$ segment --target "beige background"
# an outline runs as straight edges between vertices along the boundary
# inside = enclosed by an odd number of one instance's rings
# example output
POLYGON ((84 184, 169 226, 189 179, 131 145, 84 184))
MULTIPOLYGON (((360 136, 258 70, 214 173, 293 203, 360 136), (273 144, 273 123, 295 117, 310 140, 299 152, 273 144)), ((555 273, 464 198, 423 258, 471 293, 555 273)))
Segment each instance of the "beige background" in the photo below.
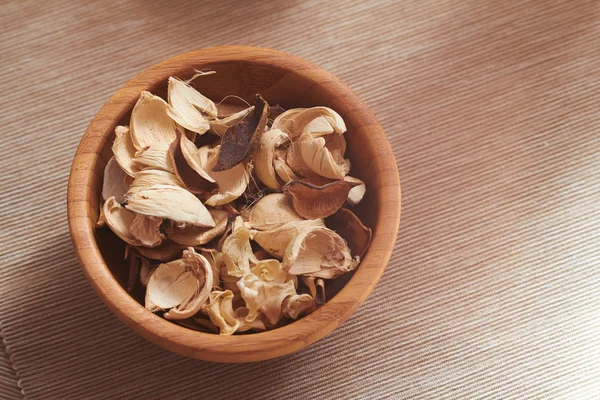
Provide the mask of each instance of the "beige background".
POLYGON ((315 1, 132 1, 0 1, 0 317, 2 340, 0 351, 0 398, 67 398, 346 399, 354 398, 461 399, 600 399, 600 91, 600 3, 592 1, 315 1), (379 285, 355 315, 326 339, 292 356, 253 365, 218 365, 183 358, 154 346, 132 333, 103 306, 81 273, 68 236, 65 205, 67 177, 77 143, 94 114, 115 90, 143 69, 166 58, 191 49, 228 44, 260 45, 291 52, 326 68, 348 83, 371 107, 388 134, 398 161, 403 188, 403 217, 397 248, 379 285))

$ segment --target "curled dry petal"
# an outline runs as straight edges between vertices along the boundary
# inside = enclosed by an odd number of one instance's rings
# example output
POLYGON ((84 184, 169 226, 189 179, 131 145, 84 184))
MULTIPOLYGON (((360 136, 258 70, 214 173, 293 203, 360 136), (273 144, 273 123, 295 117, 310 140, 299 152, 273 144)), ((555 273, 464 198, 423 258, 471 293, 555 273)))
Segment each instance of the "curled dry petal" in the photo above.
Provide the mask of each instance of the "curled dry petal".
POLYGON ((217 118, 217 107, 213 101, 204 96, 190 85, 176 78, 170 77, 168 82, 169 84, 169 91, 168 96, 170 102, 173 101, 174 106, 180 102, 185 102, 191 105, 200 111, 208 115, 212 119, 217 118))
POLYGON ((340 208, 337 212, 326 219, 326 224, 329 228, 335 230, 344 239, 345 239, 352 252, 353 256, 363 257, 370 244, 372 237, 372 233, 371 229, 365 226, 353 212, 345 208, 340 208))
POLYGON ((275 229, 287 223, 297 221, 303 221, 303 218, 294 211, 290 197, 282 193, 272 193, 261 198, 254 206, 250 212, 249 217, 249 222, 252 229, 263 230, 268 230, 275 229))
POLYGON ((169 157, 168 150, 161 147, 148 146, 136 152, 134 163, 138 170, 151 169, 162 170, 168 172, 173 172, 174 167, 169 157))
POLYGON ((366 191, 366 187, 365 183, 361 180, 350 176, 345 176, 344 180, 351 183, 356 185, 349 192, 347 200, 350 204, 355 205, 359 203, 365 195, 366 191))
POLYGON ((182 184, 176 176, 169 172, 158 170, 148 169, 136 173, 133 181, 129 189, 129 194, 158 185, 182 186, 182 184))
POLYGON ((246 317, 246 321, 251 322, 255 320, 261 311, 271 324, 276 324, 279 320, 281 316, 281 309, 282 303, 285 298, 296 294, 293 282, 289 281, 284 283, 270 282, 265 282, 255 275, 251 273, 242 277, 237 283, 241 295, 245 302, 248 309, 248 313, 246 317))
POLYGON ((284 193, 291 197, 294 210, 301 216, 307 219, 313 219, 324 218, 336 212, 345 202, 351 189, 353 184, 344 180, 338 180, 319 186, 303 181, 292 181, 285 185, 283 189, 284 193))
POLYGON ((228 128, 238 123, 247 116, 254 111, 254 106, 244 109, 226 117, 212 120, 209 121, 210 127, 212 132, 222 137, 225 133, 228 128))
POLYGON ((235 311, 236 318, 240 324, 237 331, 242 332, 247 331, 252 329, 255 330, 260 330, 265 331, 266 327, 264 323, 261 319, 257 318, 250 322, 248 322, 246 318, 249 311, 247 307, 238 307, 235 311))
POLYGON ((308 294, 296 294, 291 296, 286 297, 282 303, 282 309, 283 315, 289 318, 297 319, 299 315, 311 308, 313 305, 314 301, 312 296, 308 294))
POLYGON ((350 161, 344 158, 346 146, 345 138, 341 135, 330 135, 325 138, 321 137, 316 138, 308 133, 303 133, 299 139, 301 155, 304 162, 315 174, 332 179, 343 179, 350 169, 350 161))
POLYGON ((218 161, 212 169, 214 171, 222 171, 230 169, 243 161, 248 154, 253 141, 256 141, 266 126, 269 107, 266 101, 259 95, 257 94, 253 112, 245 117, 239 122, 227 129, 223 137, 220 151, 218 161))
POLYGON ((180 142, 180 149, 184 159, 193 170, 202 178, 211 183, 216 183, 206 168, 208 164, 208 157, 209 153, 200 151, 193 142, 184 136, 182 136, 180 142))
POLYGON ((182 253, 182 251, 185 247, 174 242, 169 240, 164 240, 159 246, 153 247, 146 247, 140 246, 136 247, 136 251, 145 258, 164 262, 168 262, 176 259, 180 257, 182 253))
POLYGON ((198 150, 193 143, 183 135, 180 135, 179 140, 174 141, 171 145, 168 152, 171 164, 175 173, 178 178, 190 192, 197 194, 206 193, 215 188, 214 180, 199 166, 198 160, 194 157, 198 150), (184 149, 193 163, 188 162, 183 152, 184 149), (198 171, 198 168, 202 173, 201 175, 198 171))
POLYGON ((239 277, 244 275, 250 273, 250 262, 256 263, 257 261, 252 251, 250 240, 252 237, 249 229, 244 224, 241 217, 237 217, 234 226, 232 234, 227 237, 224 242, 222 248, 223 260, 227 268, 227 272, 229 276, 239 277))
POLYGON ((273 161, 273 165, 276 173, 278 177, 284 184, 289 182, 293 180, 297 180, 300 179, 287 164, 285 160, 284 156, 277 154, 273 161))
POLYGON ((155 185, 149 188, 140 190, 129 194, 127 198, 127 203, 125 207, 130 210, 145 215, 170 219, 176 222, 186 223, 197 226, 214 227, 215 223, 207 209, 196 197, 186 190, 177 186, 159 185, 155 185))
POLYGON ((136 214, 134 219, 130 227, 131 234, 145 247, 155 247, 159 245, 165 237, 160 228, 163 221, 163 218, 151 217, 140 214, 136 214))
POLYGON ((160 149, 166 151, 171 143, 176 139, 177 133, 177 126, 167 113, 168 104, 161 98, 143 90, 132 112, 130 124, 132 142, 134 146, 138 151, 148 147, 152 147, 157 150, 160 149))
POLYGON ((278 260, 274 259, 267 259, 258 261, 251 269, 251 272, 258 277, 261 281, 266 282, 285 283, 286 279, 288 275, 286 271, 282 268, 281 264, 278 260))
POLYGON ((223 171, 214 172, 212 167, 216 164, 218 156, 222 150, 222 146, 218 146, 213 149, 206 147, 199 149, 200 159, 202 160, 207 159, 206 164, 206 169, 211 178, 215 180, 218 186, 218 192, 209 197, 205 203, 212 206, 224 205, 236 199, 243 194, 247 187, 250 180, 250 174, 246 165, 242 164, 238 164, 231 168, 223 171))
POLYGON ((280 187, 274 167, 274 159, 277 147, 283 144, 288 140, 288 136, 282 131, 277 129, 272 129, 261 134, 257 142, 257 147, 253 156, 256 175, 260 181, 268 187, 274 189, 279 189, 280 187))
POLYGON ((325 227, 323 219, 317 219, 315 220, 311 220, 295 221, 289 222, 277 228, 264 231, 252 230, 252 234, 253 240, 259 244, 263 249, 273 256, 279 259, 282 259, 289 244, 303 229, 313 227, 325 227))
POLYGON ((117 162, 120 166, 128 175, 133 177, 138 169, 134 164, 134 160, 136 149, 132 142, 130 129, 126 126, 117 126, 115 129, 115 139, 112 146, 112 151, 117 162))
POLYGON ((285 267, 290 274, 312 276, 327 279, 331 279, 353 270, 357 267, 358 261, 353 259, 346 243, 337 233, 327 228, 317 227, 309 227, 298 234, 290 243, 286 250, 283 262, 285 267))
POLYGON ((315 137, 333 133, 342 134, 346 131, 345 123, 339 114, 333 110, 327 107, 314 107, 307 109, 299 108, 295 109, 291 109, 278 116, 273 122, 272 129, 280 129, 288 134, 292 140, 298 137, 304 132, 308 132, 315 137))
POLYGON ((106 223, 113 232, 126 243, 135 246, 142 246, 141 242, 133 236, 130 230, 130 227, 135 217, 135 213, 128 210, 119 204, 114 197, 110 197, 105 202, 103 206, 103 213, 106 223))
POLYGON ((199 246, 207 243, 224 233, 228 220, 228 212, 221 210, 208 210, 215 223, 215 226, 210 228, 190 225, 185 224, 183 227, 178 227, 177 224, 171 224, 167 230, 167 237, 177 243, 187 246, 199 246))
POLYGON ((210 295, 210 300, 208 305, 203 309, 208 315, 213 324, 218 327, 221 335, 231 335, 237 330, 240 324, 235 315, 233 308, 233 300, 234 294, 229 289, 224 291, 213 291, 210 295))
POLYGON ((311 169, 310 169, 302 157, 301 148, 302 144, 298 141, 292 143, 288 148, 286 154, 286 162, 289 167, 292 171, 300 176, 304 177, 308 177, 319 176, 311 169))
POLYGON ((213 113, 212 115, 216 117, 216 108, 213 102, 184 82, 170 76, 168 83, 168 99, 169 105, 167 108, 167 113, 173 120, 186 129, 201 134, 205 133, 210 127, 209 123, 202 114, 201 111, 213 113))
POLYGON ((132 178, 124 172, 113 156, 106 165, 104 172, 102 195, 103 200, 113 197, 119 200, 122 200, 127 192, 132 182, 132 178))
POLYGON ((210 264, 206 258, 195 252, 193 248, 189 248, 183 252, 182 258, 165 264, 161 264, 151 276, 147 285, 145 307, 152 311, 163 310, 170 310, 164 314, 166 319, 183 319, 191 317, 199 311, 208 300, 213 284, 213 277, 210 264))

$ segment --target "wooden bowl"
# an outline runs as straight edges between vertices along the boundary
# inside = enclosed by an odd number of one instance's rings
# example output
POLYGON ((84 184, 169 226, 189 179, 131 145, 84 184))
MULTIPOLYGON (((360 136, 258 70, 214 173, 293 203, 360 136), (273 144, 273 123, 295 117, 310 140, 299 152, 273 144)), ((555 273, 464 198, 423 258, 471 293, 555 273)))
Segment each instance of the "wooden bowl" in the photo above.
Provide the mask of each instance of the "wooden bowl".
POLYGON ((351 89, 330 73, 300 58, 278 51, 252 47, 216 47, 182 54, 155 65, 134 78, 112 96, 96 115, 83 136, 73 161, 67 193, 69 227, 74 246, 83 269, 95 291, 118 317, 136 332, 156 344, 185 356, 216 362, 249 362, 269 359, 293 352, 309 345, 331 332, 353 313, 366 298, 379 280, 387 264, 396 240, 400 219, 400 185, 396 162, 385 133, 370 110, 351 89), (148 311, 125 290, 128 272, 123 256, 123 245, 107 230, 96 230, 104 166, 110 158, 115 125, 128 123, 130 112, 142 91, 146 90, 164 96, 168 76, 191 77, 193 70, 214 69, 218 74, 196 79, 194 84, 202 93, 219 102, 225 95, 234 94, 250 100, 258 92, 271 104, 279 104, 285 108, 323 105, 336 110, 345 120, 347 127, 348 155, 352 164, 351 174, 365 181, 368 189, 365 197, 355 210, 365 224, 373 229, 372 243, 363 261, 353 275, 332 285, 338 293, 324 305, 311 314, 280 328, 260 333, 226 336, 193 331, 168 321, 148 311))

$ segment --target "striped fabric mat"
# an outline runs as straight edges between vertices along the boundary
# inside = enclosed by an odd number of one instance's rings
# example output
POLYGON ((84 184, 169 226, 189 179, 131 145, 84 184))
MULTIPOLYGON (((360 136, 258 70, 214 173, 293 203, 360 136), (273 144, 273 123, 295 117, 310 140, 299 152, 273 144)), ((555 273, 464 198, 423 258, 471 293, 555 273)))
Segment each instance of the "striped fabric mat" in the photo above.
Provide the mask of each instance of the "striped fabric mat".
POLYGON ((0 398, 5 399, 252 399, 596 399, 600 397, 600 156, 600 4, 593 1, 453 1, 441 0, 359 1, 141 1, 3 0, 0 15, 0 323, 0 398), (389 136, 397 158, 403 187, 403 219, 396 250, 379 285, 360 309, 338 330, 313 346, 284 358, 251 365, 219 365, 184 358, 152 345, 126 328, 97 298, 78 266, 68 234, 65 200, 69 167, 79 140, 91 118, 113 92, 141 70, 161 60, 191 49, 228 44, 258 45, 287 51, 319 64, 347 82, 373 110, 389 136))

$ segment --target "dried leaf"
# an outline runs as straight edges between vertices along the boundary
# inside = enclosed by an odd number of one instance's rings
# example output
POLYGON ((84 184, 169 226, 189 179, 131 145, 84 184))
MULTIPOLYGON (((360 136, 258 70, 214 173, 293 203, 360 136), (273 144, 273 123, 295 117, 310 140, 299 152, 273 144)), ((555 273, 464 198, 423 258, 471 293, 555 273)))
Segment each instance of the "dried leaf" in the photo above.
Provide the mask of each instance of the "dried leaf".
POLYGON ((227 129, 232 126, 236 124, 242 120, 254 111, 254 106, 244 109, 226 117, 208 121, 212 132, 219 136, 223 137, 227 129))
POLYGON ((294 211, 290 197, 280 193, 272 193, 261 198, 253 207, 249 215, 249 223, 252 229, 263 230, 268 230, 275 229, 287 223, 297 221, 303 221, 303 218, 294 211))
POLYGON ((172 143, 168 151, 170 162, 177 177, 184 185, 186 189, 193 193, 198 194, 208 193, 216 187, 214 181, 199 165, 198 160, 194 158, 198 150, 193 143, 183 135, 180 135, 180 138, 172 143), (192 162, 188 162, 183 153, 184 148, 192 162), (198 173, 198 167, 203 174, 198 173))
POLYGON ((166 185, 182 187, 183 185, 175 175, 169 172, 159 170, 147 169, 136 173, 133 181, 129 189, 128 194, 131 194, 141 190, 147 189, 156 185, 166 185))
POLYGON ((277 228, 265 231, 253 230, 251 231, 252 239, 256 242, 266 251, 273 256, 279 259, 283 258, 286 250, 290 243, 300 232, 306 228, 315 227, 325 227, 324 222, 321 218, 316 220, 311 220, 295 221, 287 223, 277 228))
POLYGON ((312 276, 327 279, 331 279, 353 270, 357 267, 359 261, 352 258, 350 251, 345 241, 335 232, 327 228, 317 227, 309 227, 299 233, 290 243, 285 253, 283 262, 284 266, 290 274, 312 276))
POLYGON ((293 208, 299 215, 307 219, 313 219, 324 218, 336 212, 345 202, 351 189, 353 184, 344 180, 338 180, 319 186, 315 185, 306 181, 292 181, 285 185, 283 189, 284 193, 292 198, 293 208))
POLYGON ((140 242, 142 246, 149 247, 155 247, 159 245, 165 237, 160 229, 163 219, 161 218, 151 217, 137 213, 130 227, 130 233, 140 242))
POLYGON ((330 135, 325 138, 321 137, 316 138, 308 133, 303 133, 299 140, 302 158, 306 165, 316 174, 331 179, 343 179, 350 169, 350 161, 344 158, 346 146, 345 138, 341 135, 330 135))
POLYGON ((112 157, 106 165, 104 172, 102 195, 103 201, 111 197, 115 197, 117 200, 122 201, 132 182, 132 178, 126 174, 116 161, 115 157, 112 157))
POLYGON ((132 143, 138 151, 147 148, 152 147, 156 150, 162 149, 166 151, 171 143, 177 138, 177 126, 167 113, 168 104, 161 98, 153 95, 147 91, 143 91, 132 111, 130 125, 132 143))
POLYGON ((365 195, 366 191, 366 187, 365 183, 361 180, 350 176, 344 176, 344 180, 351 183, 356 185, 349 192, 347 200, 350 204, 355 205, 359 203, 365 195))
POLYGON ((224 135, 218 160, 212 170, 216 172, 230 169, 242 162, 248 154, 252 143, 257 140, 264 130, 266 125, 269 108, 267 103, 260 95, 256 95, 255 108, 253 112, 242 119, 241 121, 227 129, 224 135))
POLYGON ((228 212, 221 210, 208 210, 215 223, 215 227, 209 228, 190 225, 185 225, 182 227, 178 227, 177 224, 170 224, 167 230, 167 237, 177 243, 187 246, 199 246, 207 243, 224 233, 228 220, 228 212))
POLYGON ((155 185, 149 188, 140 190, 129 194, 127 198, 127 203, 125 207, 130 210, 145 215, 170 219, 176 222, 187 223, 197 226, 214 227, 215 223, 205 206, 194 196, 186 190, 179 187, 167 185, 155 185))
POLYGON ((308 132, 314 137, 322 136, 333 133, 342 134, 346 131, 345 123, 339 114, 333 110, 327 107, 315 107, 307 109, 301 108, 291 109, 283 113, 276 118, 272 125, 272 129, 279 129, 287 133, 292 140, 296 139, 304 132, 308 132))
POLYGON ((367 228, 353 212, 345 208, 340 208, 337 212, 326 219, 326 224, 330 229, 334 230, 344 239, 345 239, 352 252, 353 256, 363 257, 370 244, 372 237, 372 232, 370 228, 367 228))
POLYGON ((115 139, 112 146, 112 150, 115 158, 120 167, 130 176, 134 176, 138 169, 134 164, 134 159, 136 151, 135 147, 133 144, 129 127, 125 126, 117 126, 115 129, 115 139))
POLYGON ((119 204, 114 197, 109 197, 103 205, 103 212, 105 220, 110 229, 121 239, 126 243, 135 246, 142 246, 141 242, 132 235, 130 231, 130 227, 135 217, 135 213, 128 210, 119 204))
POLYGON ((257 141, 257 147, 254 154, 254 164, 256 175, 260 181, 268 187, 274 189, 279 189, 280 187, 274 167, 274 159, 277 147, 289 140, 288 136, 283 131, 276 129, 272 129, 262 134, 257 141))
POLYGON ((208 122, 201 112, 213 113, 216 117, 216 108, 213 102, 184 82, 170 76, 168 83, 168 102, 167 113, 173 120, 186 129, 197 133, 202 134, 209 130, 210 126, 208 122))
POLYGON ((169 240, 163 240, 163 242, 158 246, 150 248, 151 247, 136 247, 136 251, 145 258, 164 262, 168 262, 176 259, 180 257, 182 253, 182 251, 185 247, 174 242, 169 240))

